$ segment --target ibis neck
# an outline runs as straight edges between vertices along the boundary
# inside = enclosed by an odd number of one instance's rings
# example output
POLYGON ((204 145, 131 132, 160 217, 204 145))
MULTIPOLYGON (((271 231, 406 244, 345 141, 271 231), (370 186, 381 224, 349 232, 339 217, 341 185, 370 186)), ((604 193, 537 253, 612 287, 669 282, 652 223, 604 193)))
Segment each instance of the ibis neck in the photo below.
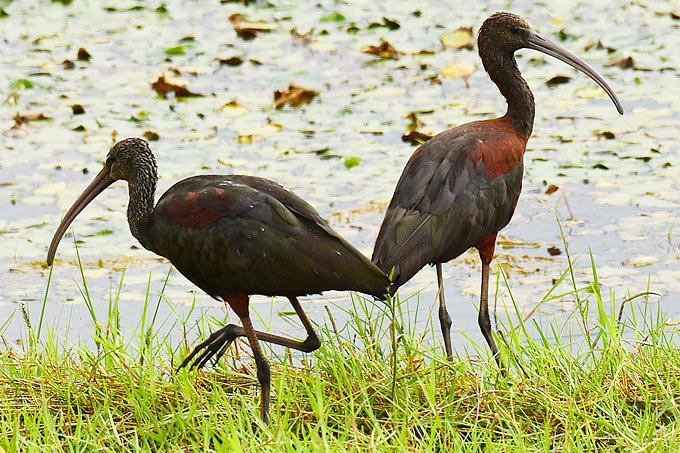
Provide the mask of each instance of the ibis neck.
POLYGON ((151 232, 151 227, 153 222, 154 200, 157 178, 155 169, 140 169, 128 180, 129 196, 129 201, 127 213, 128 221, 131 232, 144 248, 149 250, 153 250, 153 242, 151 232))
POLYGON ((520 135, 528 139, 532 132, 535 112, 535 106, 533 94, 520 72, 514 57, 514 52, 508 51, 498 51, 493 54, 487 54, 480 47, 480 55, 485 68, 491 79, 495 83, 506 100, 508 105, 505 117, 520 135))

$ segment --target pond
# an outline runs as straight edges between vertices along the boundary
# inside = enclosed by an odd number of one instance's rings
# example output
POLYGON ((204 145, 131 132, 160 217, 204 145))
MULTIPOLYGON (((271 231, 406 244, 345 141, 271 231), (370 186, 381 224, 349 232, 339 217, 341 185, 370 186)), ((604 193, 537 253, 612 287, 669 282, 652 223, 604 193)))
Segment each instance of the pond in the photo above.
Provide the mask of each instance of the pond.
MULTIPOLYGON (((661 295, 648 298, 670 320, 680 316, 680 170, 679 129, 680 9, 665 2, 568 2, 491 1, 483 8, 476 2, 375 1, 165 2, 105 1, 53 2, 0 0, 0 212, 0 300, 4 338, 16 341, 26 329, 18 307, 23 303, 36 323, 45 297, 49 271, 44 262, 50 239, 63 214, 99 169, 111 144, 130 135, 148 137, 159 163, 159 195, 177 180, 196 174, 250 174, 277 180, 314 205, 336 230, 369 256, 383 215, 400 173, 415 146, 402 140, 410 127, 431 135, 467 121, 502 116, 506 104, 481 67, 476 50, 456 42, 469 26, 475 35, 484 19, 497 10, 509 10, 523 16, 536 30, 588 61, 607 79, 624 104, 626 116, 619 116, 604 92, 587 77, 556 60, 530 50, 519 51, 518 63, 536 98, 536 120, 525 158, 524 188, 511 224, 502 231, 492 268, 492 306, 514 312, 511 295, 522 315, 533 311, 568 267, 566 240, 578 289, 592 283, 591 252, 604 294, 617 305, 630 296, 651 290, 661 295), (274 92, 293 84, 320 93, 307 105, 273 108, 274 92), (201 97, 160 96, 151 86, 160 77, 201 97), (387 40, 396 52, 384 58, 364 51, 387 40)), ((76 237, 89 293, 101 320, 105 320, 109 302, 120 291, 121 322, 128 333, 139 325, 147 289, 154 304, 168 278, 159 314, 162 319, 190 313, 192 304, 221 320, 226 310, 172 270, 169 263, 139 247, 126 224, 127 188, 119 181, 84 211, 69 229, 76 237)), ((45 321, 73 341, 92 335, 92 322, 85 303, 73 235, 69 232, 59 247, 47 298, 45 321)), ((448 306, 454 320, 454 346, 465 349, 469 338, 482 342, 476 322, 480 264, 474 250, 444 266, 448 306)), ((424 329, 434 317, 435 271, 426 267, 399 291, 403 299, 418 292, 408 305, 424 329)), ((302 328, 283 313, 290 310, 285 300, 255 297, 252 306, 268 330, 301 336, 302 328)), ((571 279, 566 277, 550 295, 567 294, 540 305, 533 317, 540 322, 572 319, 576 304, 571 279)), ((326 305, 341 323, 349 306, 349 293, 331 293, 305 298, 302 304, 317 324, 327 322, 326 305)))

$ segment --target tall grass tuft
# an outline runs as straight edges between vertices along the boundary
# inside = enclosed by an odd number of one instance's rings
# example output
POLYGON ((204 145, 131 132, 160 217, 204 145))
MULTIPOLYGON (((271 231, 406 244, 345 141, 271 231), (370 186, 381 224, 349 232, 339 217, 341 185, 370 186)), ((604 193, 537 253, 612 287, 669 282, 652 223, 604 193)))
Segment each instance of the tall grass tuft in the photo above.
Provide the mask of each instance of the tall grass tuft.
MULTIPOLYGON (((41 316, 36 332, 30 325, 30 312, 23 310, 30 339, 0 355, 0 447, 7 451, 352 451, 616 451, 672 451, 680 448, 680 360, 676 325, 667 323, 648 293, 617 299, 613 293, 603 295, 592 256, 592 283, 586 288, 574 288, 579 308, 571 314, 573 323, 536 314, 539 306, 554 297, 555 287, 524 316, 511 296, 497 314, 498 340, 510 372, 504 378, 483 344, 474 344, 475 356, 459 353, 451 364, 442 351, 417 329, 408 307, 418 303, 417 295, 407 302, 396 297, 384 304, 352 294, 346 323, 340 326, 329 310, 326 322, 319 327, 324 346, 307 358, 276 350, 272 363, 272 424, 264 427, 258 417, 259 388, 247 347, 232 347, 219 364, 202 372, 175 371, 175 366, 187 353, 185 342, 175 346, 161 331, 160 326, 183 330, 190 338, 193 333, 186 318, 158 319, 158 307, 165 299, 163 291, 156 297, 147 292, 142 318, 131 338, 121 334, 118 305, 123 279, 110 291, 107 321, 98 319, 89 305, 95 331, 94 348, 60 338, 41 316)), ((201 318, 198 331, 204 337, 213 326, 214 320, 201 318)), ((82 271, 81 293, 87 304, 93 304, 82 271)), ((505 278, 499 269, 498 282, 505 278)))

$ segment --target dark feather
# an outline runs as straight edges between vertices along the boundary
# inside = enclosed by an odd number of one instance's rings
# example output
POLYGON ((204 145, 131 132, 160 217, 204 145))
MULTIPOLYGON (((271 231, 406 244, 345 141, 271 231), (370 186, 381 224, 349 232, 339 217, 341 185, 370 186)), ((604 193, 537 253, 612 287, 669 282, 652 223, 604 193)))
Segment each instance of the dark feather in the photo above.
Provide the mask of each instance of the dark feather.
POLYGON ((273 182, 262 178, 243 176, 204 175, 183 180, 176 184, 165 193, 156 206, 154 227, 155 251, 171 260, 178 270, 198 286, 214 297, 225 298, 240 294, 287 295, 294 296, 317 293, 327 290, 355 290, 378 296, 384 296, 387 281, 385 275, 367 258, 343 239, 321 218, 316 210, 292 192, 273 182), (198 217, 197 221, 185 220, 198 217))
POLYGON ((424 144, 412 155, 401 176, 379 232, 372 259, 378 267, 388 274, 394 269, 392 292, 408 280, 425 265, 448 261, 458 256, 481 240, 503 228, 510 220, 521 188, 522 162, 525 141, 507 132, 509 127, 500 120, 474 122, 445 131, 424 144), (498 155, 492 154, 497 147, 501 148, 498 155))

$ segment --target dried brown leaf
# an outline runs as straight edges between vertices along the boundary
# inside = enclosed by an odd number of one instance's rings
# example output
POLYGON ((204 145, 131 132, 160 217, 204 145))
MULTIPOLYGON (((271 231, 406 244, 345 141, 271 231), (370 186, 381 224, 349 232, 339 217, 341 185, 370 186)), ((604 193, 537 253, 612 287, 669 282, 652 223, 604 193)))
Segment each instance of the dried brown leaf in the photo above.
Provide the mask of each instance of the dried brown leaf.
POLYGON ((616 49, 610 46, 605 46, 599 39, 597 42, 593 42, 585 46, 583 50, 588 51, 593 48, 600 50, 606 49, 608 53, 612 53, 616 51, 616 49))
POLYGON ((90 61, 91 57, 91 54, 84 48, 82 47, 78 49, 77 55, 77 59, 80 61, 90 61))
POLYGON ((291 84, 287 90, 279 91, 278 89, 274 93, 274 97, 273 108, 280 109, 287 103, 294 107, 310 103, 314 98, 320 94, 318 91, 303 88, 291 84))
POLYGON ((313 41, 313 37, 314 27, 305 33, 300 33, 295 27, 289 30, 295 44, 309 44, 313 41))
POLYGON ((544 193, 547 195, 550 195, 558 190, 559 188, 558 186, 551 184, 546 190, 544 193))
POLYGON ((556 247, 552 246, 550 247, 548 247, 547 250, 551 257, 552 256, 556 256, 561 254, 562 253, 560 249, 556 247))
POLYGON ((622 58, 614 59, 613 59, 604 65, 607 66, 616 66, 622 69, 630 69, 635 67, 634 59, 630 56, 622 58))
POLYGON ((14 119, 16 123, 4 134, 11 136, 24 136, 30 132, 30 128, 26 127, 27 123, 33 121, 46 120, 51 119, 42 113, 22 114, 18 111, 14 119))
POLYGON ((154 131, 148 130, 143 133, 143 137, 148 141, 156 141, 160 139, 160 135, 154 131))
POLYGON ((410 112, 405 118, 410 120, 410 124, 406 128, 410 131, 415 131, 421 126, 425 124, 417 118, 416 112, 410 112))
POLYGON ((50 119, 42 113, 37 113, 27 114, 23 115, 18 112, 15 117, 15 124, 12 128, 18 127, 22 125, 31 121, 48 120, 46 119, 50 119))
POLYGON ((170 92, 174 92, 175 97, 199 97, 204 95, 198 93, 194 93, 190 91, 186 88, 166 81, 164 76, 159 76, 158 80, 151 84, 152 88, 156 91, 159 96, 165 99, 170 92))
POLYGON ((379 56, 382 58, 397 59, 401 56, 400 52, 395 49, 390 43, 386 41, 382 41, 378 46, 368 45, 370 46, 364 46, 361 50, 362 52, 371 54, 379 56))
POLYGON ((238 56, 232 56, 234 57, 224 58, 225 59, 218 58, 218 62, 221 64, 219 65, 237 66, 241 65, 243 62, 242 58, 238 56))
POLYGON ((414 130, 410 130, 410 131, 402 135, 402 141, 410 143, 413 145, 419 145, 427 141, 434 136, 418 131, 414 130))
POLYGON ((239 13, 230 15, 229 20, 233 25, 235 31, 239 37, 245 40, 252 40, 260 33, 267 33, 278 28, 278 24, 271 24, 264 21, 249 21, 244 16, 239 13))

